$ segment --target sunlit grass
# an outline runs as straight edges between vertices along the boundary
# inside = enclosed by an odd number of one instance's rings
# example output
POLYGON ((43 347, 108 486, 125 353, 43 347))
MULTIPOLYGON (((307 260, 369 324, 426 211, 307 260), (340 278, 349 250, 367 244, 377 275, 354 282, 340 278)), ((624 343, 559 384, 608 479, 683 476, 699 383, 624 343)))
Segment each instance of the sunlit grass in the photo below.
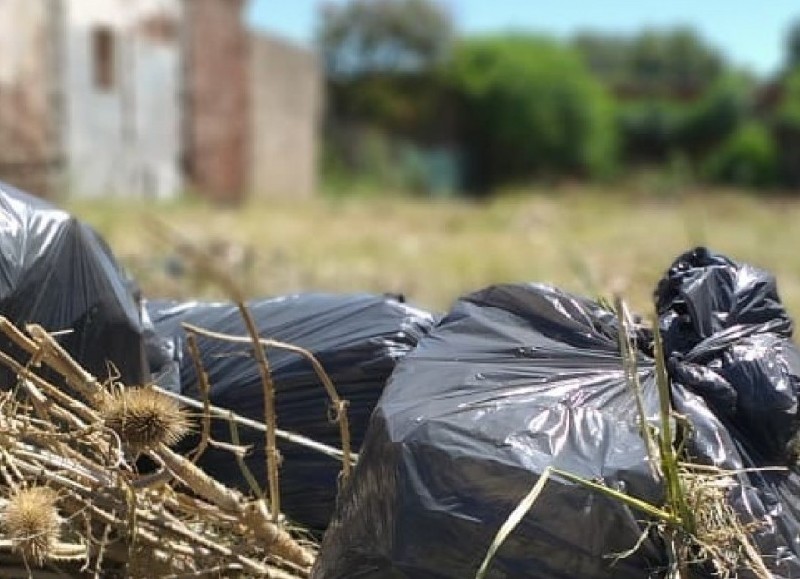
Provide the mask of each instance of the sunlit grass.
POLYGON ((75 202, 69 208, 97 227, 149 296, 181 296, 191 293, 211 294, 212 288, 167 276, 165 262, 173 252, 156 241, 145 225, 156 217, 195 239, 252 249, 252 265, 232 255, 230 268, 239 268, 243 284, 251 295, 270 295, 313 290, 390 292, 404 293, 410 301, 432 309, 444 309, 461 294, 492 283, 508 281, 544 281, 584 294, 621 292, 638 312, 648 313, 655 283, 677 254, 699 243, 770 270, 778 277, 779 288, 792 313, 800 313, 800 237, 800 199, 765 198, 728 191, 700 192, 671 199, 636 196, 637 192, 575 186, 552 191, 529 191, 507 194, 484 203, 464 201, 433 202, 399 198, 381 199, 321 199, 309 202, 254 202, 239 209, 218 209, 196 201, 142 206, 127 201, 75 202))

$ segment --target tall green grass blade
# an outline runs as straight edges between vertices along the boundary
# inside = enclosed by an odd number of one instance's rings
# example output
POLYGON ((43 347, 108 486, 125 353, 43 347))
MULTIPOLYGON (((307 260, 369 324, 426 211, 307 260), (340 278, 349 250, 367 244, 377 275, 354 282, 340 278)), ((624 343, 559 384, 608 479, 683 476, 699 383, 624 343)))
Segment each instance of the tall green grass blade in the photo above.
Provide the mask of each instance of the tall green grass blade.
POLYGON ((655 478, 659 477, 660 458, 658 452, 658 445, 648 424, 638 371, 636 352, 631 343, 633 336, 630 330, 631 324, 625 305, 619 296, 614 297, 614 307, 619 325, 619 344, 620 352, 623 362, 623 368, 627 384, 634 395, 640 426, 641 434, 644 441, 651 472, 655 478))
POLYGON ((682 524, 680 518, 670 512, 657 507, 647 502, 611 488, 607 486, 584 478, 560 469, 552 468, 551 473, 557 476, 603 494, 608 497, 621 502, 647 515, 676 527, 682 524))
POLYGON ((476 574, 475 579, 484 579, 489 568, 490 564, 499 548, 505 541, 508 536, 516 527, 525 515, 532 507, 542 491, 552 472, 552 467, 547 467, 529 492, 520 502, 515 508, 500 528, 488 549, 483 561, 476 574))
POLYGON ((673 511, 679 514, 684 526, 684 530, 691 534, 696 533, 696 527, 694 515, 686 500, 682 483, 679 474, 679 461, 673 446, 673 439, 671 421, 671 403, 669 379, 667 373, 663 342, 659 329, 658 320, 654 317, 653 321, 654 337, 654 351, 656 370, 656 380, 659 398, 660 429, 659 446, 662 468, 667 490, 667 501, 673 511))

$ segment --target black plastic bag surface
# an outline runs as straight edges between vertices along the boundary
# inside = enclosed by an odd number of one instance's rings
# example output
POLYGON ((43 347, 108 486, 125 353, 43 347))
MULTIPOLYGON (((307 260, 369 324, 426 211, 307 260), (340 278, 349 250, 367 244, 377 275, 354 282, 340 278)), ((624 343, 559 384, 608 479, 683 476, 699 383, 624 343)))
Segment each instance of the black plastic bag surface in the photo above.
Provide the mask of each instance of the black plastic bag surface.
MULTIPOLYGON (((255 301, 248 304, 261 336, 304 348, 316 356, 331 378, 340 397, 347 400, 352 446, 357 451, 362 442, 369 418, 397 362, 411 351, 434 322, 431 315, 388 296, 307 294, 255 301)), ((339 427, 330 420, 330 399, 310 363, 295 353, 269 348, 268 354, 276 391, 276 407, 278 427, 335 447, 341 447, 339 427)), ((283 461, 280 470, 282 511, 292 520, 311 530, 323 531, 328 524, 335 502, 341 465, 337 460, 298 445, 278 440, 283 461)), ((264 421, 263 388, 250 344, 235 344, 199 336, 198 343, 211 386, 210 399, 213 404, 260 422, 264 421)), ((185 395, 200 399, 194 365, 186 345, 182 322, 219 332, 241 336, 247 336, 238 308, 230 304, 155 302, 147 306, 157 334, 168 340, 165 350, 173 352, 180 369, 180 388, 185 395)), ((249 492, 249 488, 233 456, 227 451, 207 448, 198 464, 221 482, 249 492)), ((253 446, 245 461, 262 488, 266 488, 265 447, 263 433, 240 426, 240 443, 253 446)), ((232 442, 227 421, 213 420, 212 437, 218 441, 232 442)), ((185 441, 182 451, 188 451, 198 440, 185 441)))
POLYGON ((775 280, 770 274, 747 264, 741 264, 703 248, 697 248, 678 257, 658 286, 656 298, 662 332, 667 346, 674 407, 693 425, 686 438, 686 447, 694 461, 738 471, 740 485, 731 491, 730 499, 742 519, 760 525, 752 535, 765 563, 776 578, 800 578, 800 474, 797 467, 798 397, 800 390, 800 352, 791 340, 793 325, 779 298, 775 280), (747 469, 768 469, 786 466, 784 471, 766 470, 743 471, 747 469))
MULTIPOLYGON (((105 243, 92 228, 46 202, 0 182, 0 313, 22 328, 29 323, 38 323, 50 332, 61 332, 57 340, 85 368, 102 380, 118 372, 120 380, 129 385, 140 385, 149 375, 144 351, 140 313, 131 285, 105 243)), ((9 340, 1 338, 0 347, 6 352, 20 353, 9 340)), ((3 373, 3 387, 9 386, 10 374, 3 373)))
MULTIPOLYGON (((493 287, 463 298, 410 355, 399 364, 373 416, 355 475, 344 491, 312 575, 315 579, 472 579, 498 529, 548 466, 554 466, 658 504, 662 499, 662 487, 652 475, 637 424, 636 404, 624 377, 615 316, 594 303, 543 285, 507 285, 493 287)), ((645 533, 644 517, 620 503, 572 484, 551 478, 530 511, 498 551, 487 577, 515 579, 644 579, 666 564, 658 540, 647 536, 634 553, 615 562, 609 557, 631 549, 645 533)), ((639 358, 639 374, 648 418, 654 421, 658 403, 652 362, 642 354, 639 358)))

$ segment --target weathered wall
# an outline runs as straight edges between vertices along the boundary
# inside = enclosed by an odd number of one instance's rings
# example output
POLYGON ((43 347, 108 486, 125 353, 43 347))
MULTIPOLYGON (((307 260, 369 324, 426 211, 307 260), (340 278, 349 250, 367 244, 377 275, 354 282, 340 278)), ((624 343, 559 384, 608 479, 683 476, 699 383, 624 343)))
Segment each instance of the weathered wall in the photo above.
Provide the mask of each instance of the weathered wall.
POLYGON ((316 187, 317 142, 322 85, 318 63, 310 52, 273 38, 250 34, 241 17, 246 0, 0 0, 0 178, 45 196, 59 190, 77 196, 132 196, 158 199, 178 194, 186 183, 203 195, 221 201, 238 201, 249 191, 259 196, 307 197, 316 187), (98 33, 108 39, 107 67, 98 67, 98 33))
POLYGON ((322 106, 323 84, 319 63, 311 52, 281 40, 254 33, 251 38, 251 93, 253 101, 251 115, 252 137, 249 187, 253 196, 260 197, 302 198, 312 196, 316 188, 319 121, 322 106))
POLYGON ((245 194, 247 170, 249 161, 249 101, 248 34, 241 18, 245 0, 185 0, 186 17, 185 106, 184 132, 185 142, 185 166, 191 187, 208 198, 223 202, 236 202, 245 194))
POLYGON ((60 140, 58 125, 58 82, 55 59, 58 34, 58 0, 0 0, 0 179, 45 197, 53 192, 61 163, 60 140))
POLYGON ((65 143, 68 159, 66 176, 70 193, 77 196, 136 196, 144 198, 162 198, 176 195, 182 187, 181 163, 181 48, 180 27, 183 3, 179 0, 68 0, 65 7, 66 41, 62 64, 65 72, 65 143), (110 60, 111 82, 106 86, 98 85, 96 35, 99 30, 107 31, 113 39, 110 60))

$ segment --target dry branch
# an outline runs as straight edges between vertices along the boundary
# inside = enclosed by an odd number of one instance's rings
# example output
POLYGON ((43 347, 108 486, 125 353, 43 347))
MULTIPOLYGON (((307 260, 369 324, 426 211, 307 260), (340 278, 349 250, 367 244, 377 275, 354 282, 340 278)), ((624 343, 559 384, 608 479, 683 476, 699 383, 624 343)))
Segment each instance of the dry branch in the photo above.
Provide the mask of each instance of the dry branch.
MULTIPOLYGON (((258 338, 258 343, 261 349, 269 347, 290 351, 302 356, 310 363, 325 389, 331 401, 333 412, 333 421, 339 425, 342 445, 342 473, 345 480, 350 476, 352 465, 352 456, 348 417, 347 412, 347 401, 340 398, 332 381, 317 358, 309 351, 301 347, 270 339, 258 338)), ((249 343, 251 338, 211 331, 185 322, 183 326, 188 333, 200 335, 210 338, 235 343, 249 343)), ((267 429, 270 425, 269 417, 266 417, 267 429)))
POLYGON ((100 576, 127 568, 130 577, 200 576, 212 569, 241 576, 294 579, 307 578, 315 553, 279 522, 281 513, 272 513, 263 502, 251 500, 217 482, 189 460, 167 447, 184 433, 187 416, 175 399, 154 388, 127 389, 119 384, 103 384, 74 361, 43 328, 31 324, 27 335, 0 317, 0 331, 30 357, 22 362, 0 351, 0 363, 18 377, 16 389, 0 393, 0 557, 5 568, 31 569, 32 577, 71 576, 88 571, 100 576), (151 456, 159 466, 155 472, 138 472, 137 463, 139 452, 151 456))

